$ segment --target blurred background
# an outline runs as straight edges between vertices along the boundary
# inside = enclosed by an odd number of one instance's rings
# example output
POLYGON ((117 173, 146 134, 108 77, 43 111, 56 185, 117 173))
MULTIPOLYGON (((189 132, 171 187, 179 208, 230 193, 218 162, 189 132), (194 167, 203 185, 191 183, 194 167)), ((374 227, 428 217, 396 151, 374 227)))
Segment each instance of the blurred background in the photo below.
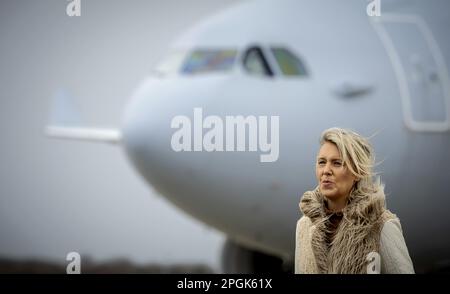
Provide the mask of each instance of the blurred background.
POLYGON ((66 256, 71 251, 79 252, 86 270, 96 272, 114 272, 122 265, 122 272, 220 272, 220 256, 225 237, 219 232, 198 222, 177 209, 145 184, 126 159, 121 148, 102 144, 52 140, 43 135, 44 127, 49 123, 52 100, 60 89, 70 93, 81 114, 84 126, 119 127, 123 108, 135 87, 164 56, 170 44, 179 34, 202 18, 240 1, 234 0, 193 0, 187 1, 167 0, 163 1, 135 0, 129 1, 109 0, 81 1, 81 17, 69 17, 66 13, 67 0, 2 0, 0 4, 0 123, 2 137, 0 143, 0 272, 19 271, 21 266, 29 272, 65 272, 66 256))

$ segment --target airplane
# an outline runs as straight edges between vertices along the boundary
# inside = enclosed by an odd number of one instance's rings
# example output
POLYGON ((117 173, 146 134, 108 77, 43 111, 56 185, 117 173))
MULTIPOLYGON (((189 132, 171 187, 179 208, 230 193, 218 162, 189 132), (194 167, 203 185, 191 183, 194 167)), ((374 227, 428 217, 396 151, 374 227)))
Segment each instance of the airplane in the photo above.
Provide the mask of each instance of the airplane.
POLYGON ((301 195, 317 185, 314 174, 315 158, 319 148, 319 136, 323 130, 335 126, 349 128, 371 138, 379 163, 376 168, 385 186, 388 208, 399 216, 406 241, 416 272, 448 271, 450 265, 450 224, 448 183, 450 177, 450 93, 448 66, 450 59, 450 39, 448 34, 450 2, 443 0, 423 1, 256 0, 243 2, 201 21, 177 40, 170 49, 165 60, 137 87, 124 111, 121 128, 117 129, 102 129, 52 124, 46 128, 46 134, 51 137, 102 142, 118 144, 144 179, 174 205, 200 221, 225 233, 227 238, 223 253, 223 271, 233 273, 279 271, 292 271, 295 243, 295 224, 301 216, 298 205, 301 195), (225 136, 226 128, 219 130, 215 139, 226 145, 225 139, 245 140, 245 149, 229 150, 210 141, 216 148, 205 148, 206 134, 214 128, 211 121, 206 125, 206 117, 213 117, 215 125, 226 122, 227 117, 279 119, 279 126, 266 133, 273 144, 278 139, 278 157, 263 163, 260 156, 268 153, 266 149, 249 149, 252 141, 250 120, 244 122, 244 133, 225 136), (200 136, 200 144, 191 138, 184 138, 178 142, 192 148, 173 150, 173 137, 182 127, 200 136), (172 123, 177 116, 193 123, 189 127, 172 123))

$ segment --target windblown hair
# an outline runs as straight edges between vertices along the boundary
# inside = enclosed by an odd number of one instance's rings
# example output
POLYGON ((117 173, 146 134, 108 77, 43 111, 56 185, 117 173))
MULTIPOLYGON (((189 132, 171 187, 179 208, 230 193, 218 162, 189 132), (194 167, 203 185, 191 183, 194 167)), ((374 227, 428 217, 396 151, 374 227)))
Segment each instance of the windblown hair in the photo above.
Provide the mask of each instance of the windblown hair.
POLYGON ((368 140, 360 135, 350 130, 335 127, 326 130, 321 134, 320 145, 322 145, 326 142, 334 143, 337 148, 344 163, 344 164, 358 180, 352 191, 354 193, 362 195, 366 195, 374 193, 383 188, 379 178, 374 181, 375 172, 374 174, 373 169, 375 162, 375 157, 373 149, 368 140))

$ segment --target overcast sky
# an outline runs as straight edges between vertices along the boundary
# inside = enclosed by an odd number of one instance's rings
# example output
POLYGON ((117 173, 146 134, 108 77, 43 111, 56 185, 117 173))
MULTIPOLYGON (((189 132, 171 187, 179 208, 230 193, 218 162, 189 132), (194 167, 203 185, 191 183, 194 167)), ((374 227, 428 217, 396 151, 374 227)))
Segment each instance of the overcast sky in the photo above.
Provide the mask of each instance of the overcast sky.
POLYGON ((93 143, 51 140, 43 136, 43 130, 49 119, 52 98, 60 88, 70 92, 79 108, 84 125, 98 127, 119 127, 123 108, 134 88, 164 55, 171 42, 188 27, 204 17, 240 1, 236 0, 166 0, 162 1, 136 0, 127 1, 113 0, 81 0, 81 17, 66 16, 66 5, 70 2, 63 0, 1 0, 0 5, 0 131, 0 257, 17 258, 38 257, 64 262, 67 252, 78 251, 82 257, 88 255, 98 261, 124 257, 139 263, 205 263, 217 269, 224 235, 198 222, 172 206, 148 186, 134 170, 119 147, 93 143))

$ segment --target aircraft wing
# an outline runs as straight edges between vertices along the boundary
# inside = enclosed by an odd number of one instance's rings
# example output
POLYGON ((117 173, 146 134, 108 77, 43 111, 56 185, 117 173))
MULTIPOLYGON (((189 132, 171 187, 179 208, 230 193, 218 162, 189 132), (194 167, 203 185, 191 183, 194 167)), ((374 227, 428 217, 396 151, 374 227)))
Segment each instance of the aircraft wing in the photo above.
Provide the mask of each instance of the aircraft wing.
POLYGON ((75 102, 67 91, 61 88, 54 97, 49 125, 45 127, 44 133, 48 136, 54 138, 85 141, 109 143, 116 144, 121 142, 121 132, 117 129, 84 127, 81 121, 79 111, 75 102))
POLYGON ((62 139, 79 140, 95 142, 100 142, 116 144, 121 142, 121 134, 119 130, 113 129, 88 128, 82 127, 51 126, 47 126, 45 130, 45 134, 50 137, 62 139))

